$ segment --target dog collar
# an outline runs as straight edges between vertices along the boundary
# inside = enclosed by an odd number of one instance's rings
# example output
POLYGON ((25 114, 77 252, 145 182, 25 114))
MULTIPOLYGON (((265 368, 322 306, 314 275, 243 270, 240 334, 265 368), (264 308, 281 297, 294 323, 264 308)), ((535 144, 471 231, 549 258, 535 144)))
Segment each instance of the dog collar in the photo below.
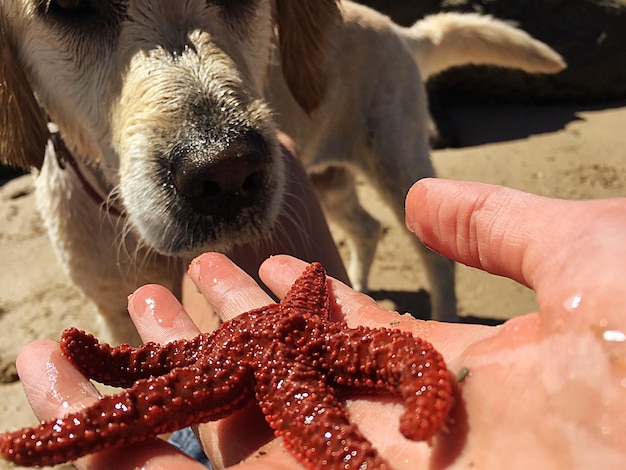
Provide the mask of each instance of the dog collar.
MULTIPOLYGON (((51 132, 50 137, 53 144, 57 162, 60 168, 65 170, 69 168, 72 170, 88 195, 102 210, 106 210, 110 214, 117 217, 121 217, 124 213, 108 200, 109 191, 95 187, 97 183, 100 183, 100 179, 95 173, 94 169, 86 165, 81 165, 74 157, 67 147, 59 132, 51 132), (91 174, 91 178, 88 178, 85 173, 86 171, 91 174)), ((97 185, 101 187, 104 185, 97 185)))

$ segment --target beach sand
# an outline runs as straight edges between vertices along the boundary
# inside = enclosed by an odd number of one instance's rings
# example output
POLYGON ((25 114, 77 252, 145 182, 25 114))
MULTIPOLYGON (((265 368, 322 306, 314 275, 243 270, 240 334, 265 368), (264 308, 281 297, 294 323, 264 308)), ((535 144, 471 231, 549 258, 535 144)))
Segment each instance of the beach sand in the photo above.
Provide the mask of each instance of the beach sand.
MULTIPOLYGON (((457 130, 461 148, 433 151, 433 161, 440 177, 495 183, 547 196, 574 199, 604 198, 626 195, 625 141, 622 129, 626 119, 626 102, 612 105, 590 106, 536 106, 458 105, 450 110, 450 125, 457 130)), ((8 430, 36 423, 15 376, 13 360, 24 345, 36 339, 57 339, 64 327, 75 326, 89 330, 95 310, 72 286, 59 268, 34 205, 32 176, 22 176, 0 187, 0 410, 0 430, 8 430)), ((394 221, 367 186, 362 184, 361 188, 366 207, 382 217, 387 229, 378 251, 371 275, 372 294, 386 306, 420 314, 425 304, 427 287, 418 257, 409 243, 410 234, 394 221)), ((462 315, 500 320, 532 311, 537 307, 532 292, 508 280, 488 275, 460 265, 457 271, 459 308, 462 315)), ((17 468, 0 461, 0 469, 17 468)))

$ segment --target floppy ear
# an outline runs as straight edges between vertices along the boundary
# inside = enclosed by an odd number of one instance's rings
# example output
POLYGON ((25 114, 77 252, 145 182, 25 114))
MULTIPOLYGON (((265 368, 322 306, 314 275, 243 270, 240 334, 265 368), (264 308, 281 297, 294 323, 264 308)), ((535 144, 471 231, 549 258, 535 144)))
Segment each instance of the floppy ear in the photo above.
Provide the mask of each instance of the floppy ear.
POLYGON ((45 152, 45 148, 49 135, 46 116, 37 101, 23 71, 19 65, 7 37, 6 29, 0 16, 0 161, 13 166, 18 166, 28 170, 32 167, 41 168, 45 152))
POLYGON ((276 0, 276 17, 280 47, 281 63, 286 82, 295 98, 307 113, 313 111, 322 101, 327 87, 328 77, 325 62, 328 44, 328 36, 341 20, 341 14, 337 0, 276 0))

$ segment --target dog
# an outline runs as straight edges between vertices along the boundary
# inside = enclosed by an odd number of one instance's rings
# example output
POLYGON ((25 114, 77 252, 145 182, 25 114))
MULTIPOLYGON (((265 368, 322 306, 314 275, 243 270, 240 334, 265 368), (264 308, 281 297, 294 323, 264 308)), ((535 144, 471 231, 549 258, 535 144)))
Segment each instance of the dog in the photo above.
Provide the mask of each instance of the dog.
MULTIPOLYGON (((37 170, 36 200, 56 253, 73 282, 98 305, 109 337, 120 342, 134 335, 125 307, 126 296, 142 283, 159 283, 171 288, 177 259, 187 259, 206 250, 227 251, 233 244, 258 240, 272 231, 283 201, 285 171, 276 137, 277 126, 293 135, 329 215, 351 234, 356 249, 351 274, 356 288, 364 289, 381 225, 362 208, 355 194, 353 169, 368 177, 400 218, 406 189, 417 179, 434 174, 429 158, 425 93, 419 67, 432 71, 438 39, 429 40, 435 51, 428 55, 427 19, 413 30, 403 30, 375 11, 352 3, 329 0, 254 0, 243 1, 161 0, 94 1, 84 0, 0 0, 0 157, 7 163, 37 170)), ((418 245, 427 265, 432 289, 433 317, 442 320, 456 320, 453 264, 418 245)), ((526 36, 526 44, 540 44, 526 36)), ((457 58, 439 67, 451 66, 457 58)))
POLYGON ((290 92, 304 109, 312 109, 322 100, 327 82, 321 67, 327 32, 341 21, 336 0, 261 0, 257 1, 155 0, 100 1, 82 0, 0 0, 0 156, 7 163, 37 170, 36 200, 55 251, 73 282, 96 303, 104 321, 103 335, 119 343, 133 336, 125 305, 127 295, 140 285, 153 281, 171 288, 177 258, 188 259, 206 250, 226 251, 233 243, 247 243, 267 236, 282 206, 285 171, 271 110, 263 98, 272 53, 276 47, 283 59, 282 69, 290 92), (59 128, 50 143, 49 119, 59 128))
MULTIPOLYGON (((309 114, 303 111, 287 91, 279 64, 276 60, 267 94, 276 112, 279 126, 299 143, 299 153, 312 177, 328 218, 347 235, 351 255, 348 273, 354 288, 367 291, 367 279, 381 233, 381 225, 360 203, 355 187, 355 175, 362 177, 370 183, 400 222, 404 223, 404 199, 411 185, 420 178, 435 176, 429 155, 429 139, 433 126, 429 115, 424 81, 449 67, 471 64, 487 64, 520 69, 530 73, 555 73, 566 67, 562 57, 548 46, 512 25, 485 15, 450 13, 442 13, 426 17, 408 28, 397 25, 386 16, 360 4, 344 1, 342 5, 343 26, 332 32, 326 59, 327 74, 330 78, 325 100, 309 114)), ((425 265, 429 283, 433 318, 446 321, 457 321, 453 263, 425 248, 416 238, 412 237, 425 265)))

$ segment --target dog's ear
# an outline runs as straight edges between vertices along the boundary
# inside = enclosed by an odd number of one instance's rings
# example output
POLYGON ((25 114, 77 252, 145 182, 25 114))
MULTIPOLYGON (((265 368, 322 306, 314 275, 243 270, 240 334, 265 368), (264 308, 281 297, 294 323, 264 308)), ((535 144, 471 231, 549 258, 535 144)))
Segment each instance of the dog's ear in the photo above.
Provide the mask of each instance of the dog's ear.
POLYGON ((292 94, 306 112, 311 112, 320 104, 325 94, 329 77, 325 62, 329 44, 328 37, 341 21, 341 14, 338 0, 276 0, 276 18, 280 47, 281 63, 286 82, 292 94))
POLYGON ((45 152, 45 148, 49 135, 46 116, 37 101, 22 69, 17 62, 1 17, 0 18, 0 161, 29 170, 33 167, 41 168, 45 152))

